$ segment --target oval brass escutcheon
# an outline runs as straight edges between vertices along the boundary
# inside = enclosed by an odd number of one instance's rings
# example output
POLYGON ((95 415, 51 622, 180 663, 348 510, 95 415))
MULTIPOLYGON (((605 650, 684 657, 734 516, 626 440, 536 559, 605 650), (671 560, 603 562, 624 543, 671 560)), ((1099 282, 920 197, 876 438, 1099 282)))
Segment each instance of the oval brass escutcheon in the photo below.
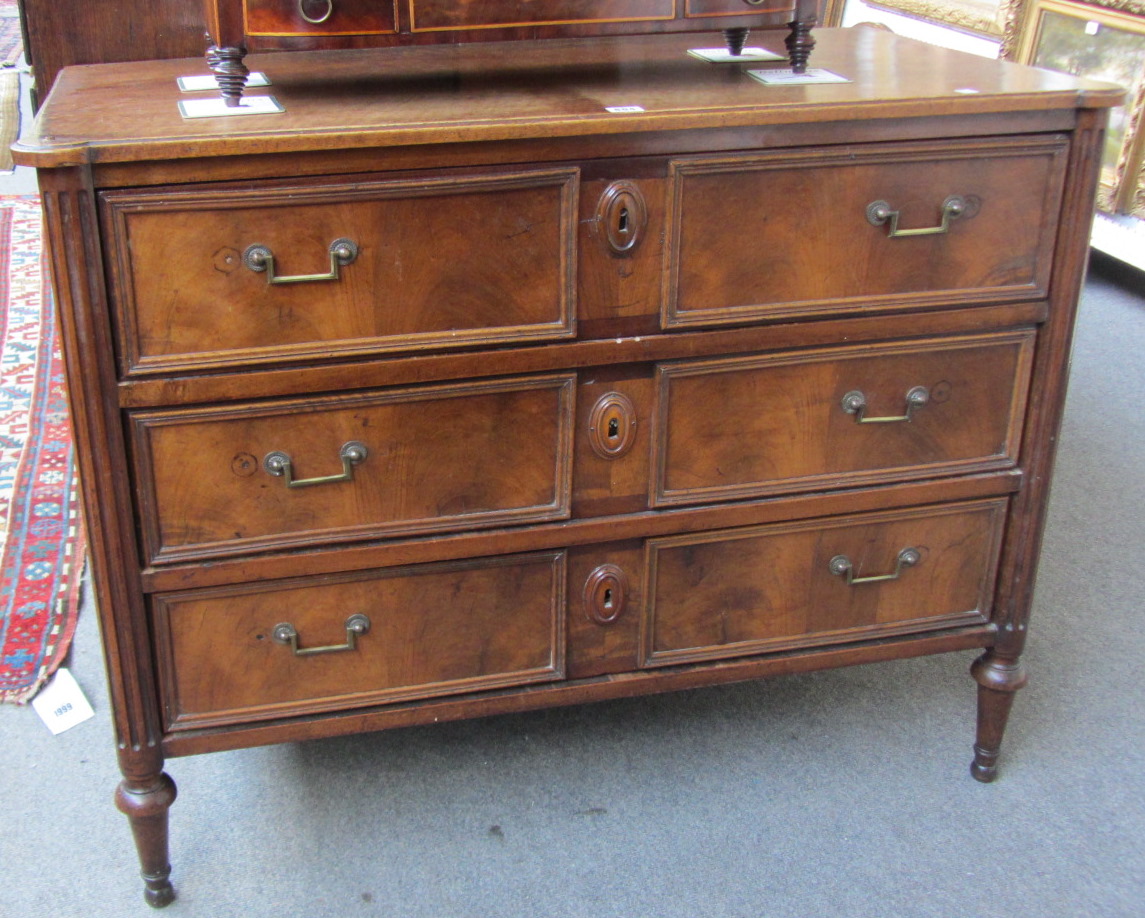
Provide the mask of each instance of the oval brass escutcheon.
POLYGON ((622 393, 613 391, 601 396, 591 410, 589 420, 589 441, 595 453, 603 459, 616 459, 627 453, 635 440, 637 421, 635 408, 631 400, 622 393))
POLYGON ((610 250, 617 255, 626 255, 632 252, 641 240, 647 221, 647 206, 643 195, 636 183, 626 180, 617 180, 608 185, 599 199, 597 210, 598 225, 603 229, 603 237, 610 250))
POLYGON ((615 622, 623 613, 626 603, 628 588, 628 578, 621 568, 613 564, 602 564, 594 569, 586 580, 583 596, 585 613, 589 620, 600 625, 606 625, 615 622))

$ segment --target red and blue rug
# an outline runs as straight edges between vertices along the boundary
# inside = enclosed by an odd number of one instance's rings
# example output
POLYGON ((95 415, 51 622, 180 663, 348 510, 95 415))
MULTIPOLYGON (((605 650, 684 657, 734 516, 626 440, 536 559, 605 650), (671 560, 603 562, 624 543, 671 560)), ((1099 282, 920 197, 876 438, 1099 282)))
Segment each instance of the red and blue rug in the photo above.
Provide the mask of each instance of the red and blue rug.
POLYGON ((0 303, 5 307, 0 318, 0 701, 26 703, 62 662, 75 630, 85 546, 76 494, 74 456, 61 359, 43 249, 38 197, 0 197, 0 303))

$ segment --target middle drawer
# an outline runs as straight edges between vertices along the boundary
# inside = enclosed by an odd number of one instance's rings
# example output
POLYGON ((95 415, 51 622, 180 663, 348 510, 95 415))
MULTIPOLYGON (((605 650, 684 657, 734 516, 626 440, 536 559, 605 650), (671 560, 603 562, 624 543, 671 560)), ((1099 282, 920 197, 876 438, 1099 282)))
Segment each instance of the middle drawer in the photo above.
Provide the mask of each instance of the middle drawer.
POLYGON ((145 550, 150 561, 164 562, 370 537, 565 519, 570 509, 574 374, 567 373, 317 398, 178 411, 139 412, 131 417, 145 550))

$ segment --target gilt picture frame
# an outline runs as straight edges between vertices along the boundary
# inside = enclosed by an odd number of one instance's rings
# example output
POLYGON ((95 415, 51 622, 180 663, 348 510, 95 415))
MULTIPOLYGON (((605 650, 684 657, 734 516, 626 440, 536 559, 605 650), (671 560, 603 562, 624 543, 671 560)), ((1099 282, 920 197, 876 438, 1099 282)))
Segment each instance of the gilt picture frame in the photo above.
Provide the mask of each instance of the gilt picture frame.
POLYGON ((995 38, 999 38, 1003 35, 1008 4, 1003 0, 864 0, 866 5, 900 14, 916 19, 940 24, 978 35, 995 38))
POLYGON ((1002 56, 1019 62, 1121 84, 1127 89, 1126 104, 1111 111, 1097 205, 1103 212, 1129 214, 1145 218, 1145 84, 1145 0, 1103 0, 1083 3, 1076 0, 1028 0, 1011 4, 1007 11, 1007 28, 1002 47, 1002 56))

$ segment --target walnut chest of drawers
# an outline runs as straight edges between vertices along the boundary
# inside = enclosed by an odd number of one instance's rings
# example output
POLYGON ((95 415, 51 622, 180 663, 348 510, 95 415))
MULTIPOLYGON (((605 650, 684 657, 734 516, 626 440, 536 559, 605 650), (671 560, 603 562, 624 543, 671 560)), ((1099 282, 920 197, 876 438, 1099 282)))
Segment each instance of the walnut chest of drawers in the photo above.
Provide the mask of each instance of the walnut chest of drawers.
POLYGON ((181 121, 175 83, 188 61, 66 70, 17 155, 40 170, 124 780, 116 797, 134 829, 150 903, 170 902, 166 815, 176 792, 162 765, 172 756, 557 705, 975 647, 979 704, 973 775, 991 780, 1012 696, 1023 683, 1022 652, 1087 239, 1109 88, 859 30, 821 32, 817 62, 849 83, 764 87, 737 65, 715 66, 687 57, 688 36, 561 41, 500 56, 496 45, 273 55, 261 61, 285 114, 181 121))

